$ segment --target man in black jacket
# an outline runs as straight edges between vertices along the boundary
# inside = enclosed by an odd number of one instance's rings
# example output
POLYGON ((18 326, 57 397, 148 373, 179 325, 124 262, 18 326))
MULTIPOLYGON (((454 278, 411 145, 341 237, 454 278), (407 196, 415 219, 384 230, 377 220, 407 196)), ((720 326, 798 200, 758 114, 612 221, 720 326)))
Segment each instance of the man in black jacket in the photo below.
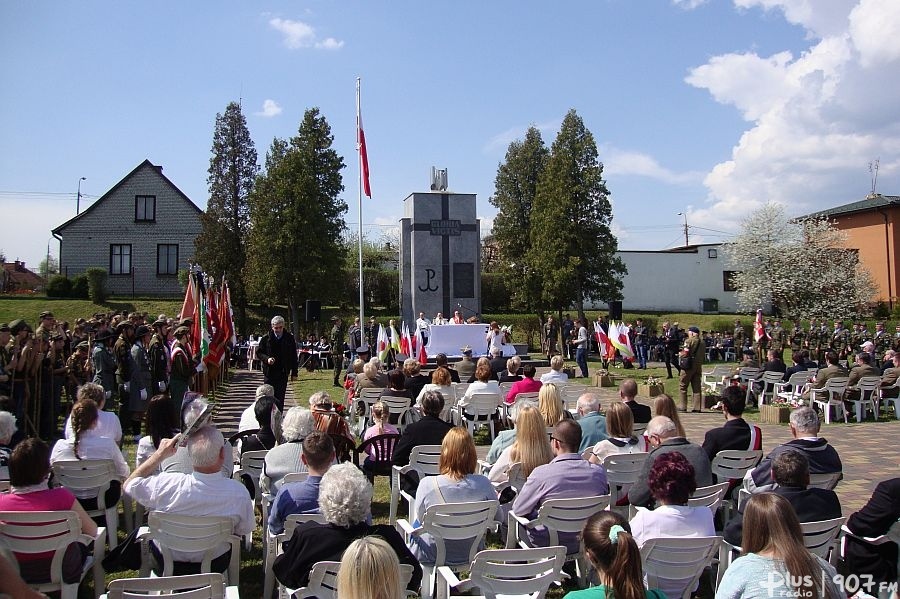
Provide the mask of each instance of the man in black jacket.
MULTIPOLYGON (((809 462, 801 452, 789 450, 778 455, 772 462, 772 476, 778 486, 771 491, 782 496, 791 503, 801 523, 827 520, 842 517, 841 508, 839 499, 834 491, 816 488, 808 488, 809 480, 809 462)), ((739 547, 742 541, 743 512, 739 511, 725 526, 723 533, 726 542, 739 547)))
MULTIPOLYGON (((883 535, 900 519, 900 477, 879 482, 871 498, 863 508, 849 517, 846 525, 856 536, 875 537, 883 535)), ((870 574, 876 583, 897 581, 898 544, 894 542, 888 542, 878 545, 873 545, 850 536, 846 536, 846 563, 850 573, 858 575, 870 574)), ((878 594, 879 588, 863 590, 872 595, 878 594)))
POLYGON ((280 316, 275 316, 271 322, 272 329, 269 334, 262 338, 257 349, 257 357, 262 365, 264 376, 264 382, 273 386, 279 410, 284 411, 284 405, 288 376, 292 382, 296 379, 298 370, 297 346, 294 337, 290 332, 285 330, 285 319, 280 316))
POLYGON ((711 461, 715 458, 716 454, 723 450, 750 450, 762 448, 762 436, 759 427, 747 423, 742 417, 745 406, 745 395, 739 386, 729 386, 722 391, 722 408, 726 421, 722 427, 707 430, 702 446, 711 461))

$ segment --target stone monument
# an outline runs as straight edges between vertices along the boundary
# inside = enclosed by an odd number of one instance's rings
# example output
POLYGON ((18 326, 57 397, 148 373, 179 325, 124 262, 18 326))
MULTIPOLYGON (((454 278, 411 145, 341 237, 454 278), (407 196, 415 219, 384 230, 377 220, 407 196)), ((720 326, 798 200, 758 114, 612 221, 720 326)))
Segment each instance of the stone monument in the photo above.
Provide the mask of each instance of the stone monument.
POLYGON ((480 223, 476 216, 476 195, 455 193, 446 190, 446 170, 433 177, 432 191, 411 193, 404 201, 404 217, 400 222, 400 276, 401 318, 409 324, 413 323, 421 311, 431 320, 440 311, 447 319, 458 309, 464 318, 481 314, 481 272, 480 223))

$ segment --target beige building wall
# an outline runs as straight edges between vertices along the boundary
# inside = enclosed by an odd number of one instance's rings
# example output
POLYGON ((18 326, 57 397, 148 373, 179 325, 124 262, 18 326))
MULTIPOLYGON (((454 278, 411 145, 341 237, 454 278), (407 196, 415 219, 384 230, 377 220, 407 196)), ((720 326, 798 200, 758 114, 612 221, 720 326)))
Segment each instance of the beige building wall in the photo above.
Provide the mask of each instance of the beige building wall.
POLYGON ((878 211, 866 211, 830 217, 836 228, 847 233, 847 247, 858 250, 861 263, 871 274, 876 287, 876 297, 871 298, 873 302, 895 300, 900 294, 898 287, 898 262, 896 249, 900 232, 898 225, 900 218, 900 208, 886 207, 878 211))

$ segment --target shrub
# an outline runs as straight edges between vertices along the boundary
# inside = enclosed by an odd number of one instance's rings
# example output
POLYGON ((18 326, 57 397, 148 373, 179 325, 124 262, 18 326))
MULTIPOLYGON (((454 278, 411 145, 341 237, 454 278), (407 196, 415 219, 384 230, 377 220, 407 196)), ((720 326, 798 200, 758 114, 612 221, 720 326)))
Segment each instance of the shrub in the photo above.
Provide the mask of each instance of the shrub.
POLYGON ((81 299, 89 299, 89 284, 88 277, 83 273, 72 278, 72 288, 70 297, 81 299))
POLYGON ((71 297, 72 287, 72 282, 66 277, 62 275, 53 275, 50 279, 46 287, 46 293, 48 297, 61 298, 71 297))
POLYGON ((507 309, 511 303, 511 293, 502 276, 498 273, 483 273, 481 282, 482 290, 482 310, 494 312, 498 312, 507 309))
POLYGON ((107 295, 106 285, 107 275, 107 270, 100 268, 89 268, 84 272, 88 280, 89 292, 89 297, 92 302, 96 304, 102 304, 106 301, 107 295))

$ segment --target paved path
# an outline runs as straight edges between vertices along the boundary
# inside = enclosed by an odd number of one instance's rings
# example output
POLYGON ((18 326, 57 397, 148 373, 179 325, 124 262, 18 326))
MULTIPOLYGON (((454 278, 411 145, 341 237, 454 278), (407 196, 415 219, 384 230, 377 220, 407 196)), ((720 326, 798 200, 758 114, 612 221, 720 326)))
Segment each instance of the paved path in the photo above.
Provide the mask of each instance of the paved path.
MULTIPOLYGON (((844 478, 836 488, 846 515, 858 509, 867 501, 879 481, 900 475, 900 420, 890 422, 824 425, 821 434, 837 449, 844 465, 844 478)), ((226 393, 219 400, 220 404, 216 421, 226 437, 236 431, 241 412, 253 402, 256 387, 264 382, 260 371, 236 370, 226 393)), ((719 412, 705 412, 701 414, 682 414, 682 422, 690 440, 701 444, 706 430, 722 425, 723 417, 719 412)), ((790 428, 786 425, 761 424, 764 453, 790 439, 790 428)), ((618 388, 605 388, 599 391, 604 407, 608 407, 612 401, 618 401, 618 388)), ((292 388, 289 384, 286 400, 287 407, 295 405, 292 388)), ((489 447, 479 447, 479 457, 485 456, 489 447)), ((639 397, 640 402, 652 406, 652 399, 639 397)))

